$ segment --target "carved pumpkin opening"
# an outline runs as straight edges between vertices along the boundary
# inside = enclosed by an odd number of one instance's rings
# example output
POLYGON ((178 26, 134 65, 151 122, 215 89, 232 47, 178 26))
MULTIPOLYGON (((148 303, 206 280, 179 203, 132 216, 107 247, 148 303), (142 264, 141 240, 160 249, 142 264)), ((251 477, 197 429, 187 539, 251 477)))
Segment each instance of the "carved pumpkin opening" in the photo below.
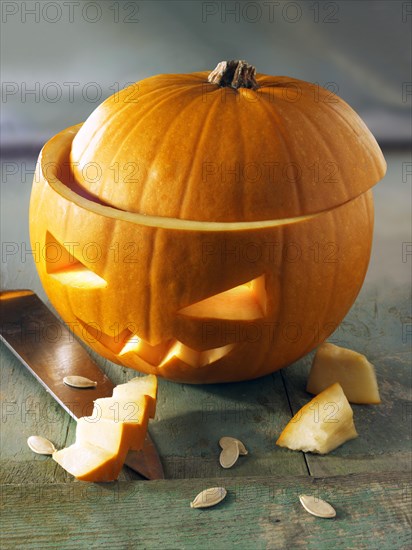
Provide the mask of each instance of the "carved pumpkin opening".
POLYGON ((228 354, 235 346, 235 344, 230 344, 217 348, 202 351, 198 351, 191 348, 179 341, 176 341, 163 361, 160 367, 175 356, 191 366, 197 368, 206 366, 220 359, 228 354))
POLYGON ((169 340, 153 346, 148 343, 134 334, 127 328, 115 336, 111 336, 105 333, 95 324, 89 324, 77 318, 86 333, 82 337, 90 344, 96 341, 109 350, 120 357, 129 353, 135 354, 148 364, 161 367, 174 357, 176 357, 193 367, 203 367, 221 358, 229 353, 236 344, 229 344, 224 346, 203 351, 198 351, 189 347, 177 340, 169 340))
POLYGON ((120 357, 129 353, 132 353, 137 355, 146 362, 154 366, 156 366, 160 364, 175 340, 169 340, 153 346, 139 337, 127 328, 114 336, 109 335, 105 333, 95 324, 90 324, 83 321, 79 318, 76 319, 87 333, 83 335, 89 343, 97 341, 103 346, 120 357))
MULTIPOLYGON (((79 259, 75 257, 73 252, 57 241, 51 233, 47 231, 45 249, 44 253, 46 261, 46 270, 49 275, 64 285, 79 288, 103 288, 107 286, 107 282, 101 277, 84 265, 79 259)), ((73 247, 74 249, 74 243, 71 243, 73 247)))
POLYGON ((221 347, 203 351, 198 351, 189 347, 177 340, 171 340, 152 346, 145 341, 141 339, 136 335, 133 335, 118 354, 120 357, 128 353, 132 353, 137 355, 146 362, 152 365, 161 367, 175 356, 193 367, 200 367, 205 366, 225 356, 234 346, 234 344, 225 345, 221 347))
POLYGON ((120 333, 113 336, 107 334, 102 331, 97 324, 90 324, 83 321, 77 317, 77 321, 81 324, 86 334, 83 333, 83 337, 89 344, 98 341, 103 346, 107 348, 112 352, 116 354, 119 354, 133 334, 127 327, 120 333))
POLYGON ((188 306, 180 310, 179 313, 186 316, 201 318, 210 318, 226 320, 254 320, 262 318, 266 316, 267 301, 265 283, 265 275, 262 275, 252 280, 188 306))
POLYGON ((159 365, 167 353, 174 341, 170 340, 155 345, 151 345, 134 334, 129 340, 128 340, 119 353, 119 357, 129 353, 136 354, 146 362, 154 366, 159 365))

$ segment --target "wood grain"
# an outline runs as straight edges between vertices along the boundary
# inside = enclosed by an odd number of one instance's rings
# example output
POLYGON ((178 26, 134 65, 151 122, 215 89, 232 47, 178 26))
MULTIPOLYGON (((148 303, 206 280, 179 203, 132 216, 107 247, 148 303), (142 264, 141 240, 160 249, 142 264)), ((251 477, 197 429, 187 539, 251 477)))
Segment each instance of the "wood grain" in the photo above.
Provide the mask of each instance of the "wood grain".
POLYGON ((28 548, 57 548, 70 549, 106 547, 117 548, 217 549, 228 549, 343 548, 380 548, 403 549, 410 548, 412 544, 410 525, 411 499, 410 475, 405 474, 382 473, 374 475, 366 474, 314 479, 307 476, 281 477, 248 477, 238 480, 231 478, 214 478, 142 482, 123 482, 108 484, 89 484, 85 483, 16 485, 3 486, 1 549, 28 548), (298 499, 300 494, 311 494, 327 500, 335 507, 338 516, 334 519, 322 519, 311 516, 301 506, 298 499), (202 510, 190 508, 190 502, 202 489, 218 485, 224 486, 228 491, 228 497, 216 507, 202 510))
MULTIPOLYGON (((74 442, 74 423, 4 346, 0 346, 1 438, 2 527, 0 533, 0 548, 129 548, 202 549, 351 548, 412 548, 410 525, 411 418, 410 327, 410 258, 402 258, 402 242, 410 240, 406 228, 407 187, 402 182, 402 168, 407 156, 391 156, 387 182, 376 190, 376 238, 369 275, 356 303, 333 338, 335 343, 364 352, 375 365, 383 403, 378 406, 354 406, 355 423, 361 436, 324 457, 276 448, 275 440, 294 412, 311 397, 304 391, 311 355, 281 372, 255 381, 229 385, 187 386, 160 380, 157 416, 150 429, 162 455, 168 481, 141 482, 125 467, 120 482, 104 485, 86 484, 74 481, 49 458, 32 454, 25 443, 28 436, 36 433, 50 438, 59 448, 74 442), (241 438, 251 453, 241 458, 233 469, 224 472, 218 465, 218 438, 224 434, 241 438), (322 520, 308 515, 301 507, 296 497, 302 492, 318 494, 333 504, 339 514, 335 520, 322 520), (227 499, 214 510, 191 510, 188 504, 201 489, 218 484, 230 490, 227 499), (307 476, 307 464, 313 477, 307 476)), ((2 288, 31 288, 48 303, 38 279, 28 238, 27 211, 31 185, 30 174, 23 184, 17 175, 2 188, 2 241, 17 248, 1 265, 2 288)), ((113 364, 89 352, 116 385, 136 375, 133 371, 113 364)), ((29 167, 35 159, 17 159, 29 167)))
MULTIPOLYGON (((301 452, 287 458, 275 444, 276 436, 290 418, 290 410, 280 374, 276 374, 249 382, 203 386, 190 386, 159 380, 159 394, 156 418, 151 424, 150 431, 161 455, 166 478, 185 478, 221 476, 224 472, 217 461, 221 450, 217 443, 220 437, 229 435, 240 438, 250 451, 250 456, 239 460, 235 467, 225 473, 234 477, 252 475, 258 472, 262 475, 296 475, 308 473, 301 452)), ((4 483, 16 483, 24 480, 42 483, 67 480, 66 474, 52 462, 31 452, 25 442, 30 435, 42 435, 52 440, 58 449, 74 442, 75 424, 16 358, 2 345, 1 356, 3 416, 2 429, 2 448, 0 481, 4 483)), ((107 374, 118 384, 132 377, 137 373, 105 361, 95 355, 96 360, 107 374)), ((140 479, 139 475, 124 467, 122 479, 140 479)))
MULTIPOLYGON (((412 382, 411 369, 412 357, 410 345, 411 336, 405 333, 405 328, 410 321, 410 305, 407 288, 396 289, 380 286, 366 289, 362 292, 354 306, 339 328, 328 340, 338 345, 350 348, 365 354, 374 365, 376 370, 382 403, 378 405, 352 405, 355 425, 359 434, 358 438, 348 442, 328 455, 323 456, 307 453, 306 458, 311 474, 316 476, 385 471, 411 471, 411 429, 412 413, 411 392, 412 382)), ((313 397, 304 390, 313 356, 313 352, 300 361, 282 371, 292 408, 295 413, 313 397)), ((291 455, 292 451, 284 450, 285 455, 291 455)))

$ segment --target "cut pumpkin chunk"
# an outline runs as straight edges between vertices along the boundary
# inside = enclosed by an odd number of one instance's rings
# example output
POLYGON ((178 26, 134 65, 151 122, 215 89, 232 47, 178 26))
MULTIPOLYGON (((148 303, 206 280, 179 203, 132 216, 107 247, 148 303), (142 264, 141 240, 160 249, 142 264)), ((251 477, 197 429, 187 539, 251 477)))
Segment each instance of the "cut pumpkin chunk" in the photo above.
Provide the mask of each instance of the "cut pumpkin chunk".
POLYGON ((307 392, 314 394, 318 394, 333 383, 338 382, 341 386, 349 402, 361 404, 376 404, 381 402, 379 392, 375 371, 373 365, 369 362, 365 356, 357 352, 329 343, 323 343, 318 349, 313 361, 307 384, 307 392))
POLYGON ((111 420, 103 418, 97 418, 95 414, 94 416, 78 418, 76 432, 76 443, 83 444, 90 444, 125 458, 130 446, 126 427, 123 422, 115 422, 111 420))
POLYGON ((353 420, 353 411, 339 383, 335 383, 322 392, 298 411, 284 429, 276 443, 277 445, 291 449, 322 454, 327 454, 349 440, 358 437, 353 420))
POLYGON ((115 387, 113 391, 113 397, 117 399, 126 400, 133 402, 137 395, 147 395, 149 398, 149 417, 154 419, 156 405, 157 391, 158 384, 157 383, 157 378, 154 374, 141 377, 136 377, 124 384, 121 384, 115 387))
POLYGON ((83 481, 104 482, 116 480, 123 466, 124 458, 114 453, 86 442, 82 443, 77 442, 70 446, 53 453, 53 459, 69 473, 78 479, 83 481))
POLYGON ((95 400, 94 411, 97 417, 113 422, 123 424, 125 431, 124 437, 127 439, 130 450, 140 450, 143 445, 147 429, 149 418, 149 412, 151 405, 151 397, 144 395, 133 400, 114 398, 116 397, 106 398, 102 398, 95 400))
POLYGON ((100 398, 94 401, 94 413, 98 418, 110 420, 116 422, 141 423, 145 416, 147 407, 151 400, 150 396, 144 395, 133 398, 133 400, 122 398, 111 397, 105 398, 100 398))
POLYGON ((135 379, 129 383, 123 384, 123 389, 119 390, 119 394, 125 394, 125 398, 113 397, 96 399, 92 416, 79 418, 77 422, 76 435, 76 442, 72 445, 53 454, 53 459, 76 478, 87 481, 113 481, 117 478, 130 450, 138 451, 143 448, 150 414, 155 415, 157 387, 157 379, 154 375, 135 379))

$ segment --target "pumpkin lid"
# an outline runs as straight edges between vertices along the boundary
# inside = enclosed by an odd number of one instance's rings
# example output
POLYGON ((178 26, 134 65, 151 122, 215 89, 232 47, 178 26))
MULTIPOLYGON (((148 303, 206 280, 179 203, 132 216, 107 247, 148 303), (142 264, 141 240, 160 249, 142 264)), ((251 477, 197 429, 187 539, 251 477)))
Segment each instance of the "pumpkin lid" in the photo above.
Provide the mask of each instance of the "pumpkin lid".
POLYGON ((256 74, 255 69, 243 61, 221 62, 212 73, 168 74, 151 77, 130 86, 108 98, 87 119, 74 138, 71 150, 71 168, 77 183, 101 202, 122 210, 148 215, 200 221, 232 222, 274 220, 312 214, 333 208, 354 198, 369 189, 385 175, 386 164, 376 140, 358 115, 345 102, 330 91, 310 83, 288 77, 256 74))

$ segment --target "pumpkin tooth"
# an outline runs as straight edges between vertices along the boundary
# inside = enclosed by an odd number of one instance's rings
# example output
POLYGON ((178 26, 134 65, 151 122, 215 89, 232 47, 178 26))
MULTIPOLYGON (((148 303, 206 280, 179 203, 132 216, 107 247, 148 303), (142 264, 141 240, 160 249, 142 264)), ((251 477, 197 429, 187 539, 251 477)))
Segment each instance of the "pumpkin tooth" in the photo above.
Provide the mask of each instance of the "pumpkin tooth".
POLYGON ((117 355, 124 347, 126 342, 130 339, 132 332, 127 328, 120 332, 114 336, 111 336, 105 333, 99 328, 97 324, 89 324, 77 317, 77 320, 83 328, 86 334, 82 334, 89 345, 93 345, 93 342, 98 341, 103 346, 117 355))
POLYGON ((126 343, 118 354, 120 357, 128 353, 132 353, 142 358, 145 362, 155 366, 159 365, 173 343, 173 340, 169 340, 153 346, 148 343, 134 334, 126 343))
POLYGON ((216 348, 210 349, 211 350, 199 351, 195 350, 178 341, 176 341, 175 345, 171 348, 169 353, 164 359, 160 367, 167 364, 174 356, 191 366, 196 368, 203 367, 216 361, 227 355, 235 346, 235 344, 230 344, 216 348))

